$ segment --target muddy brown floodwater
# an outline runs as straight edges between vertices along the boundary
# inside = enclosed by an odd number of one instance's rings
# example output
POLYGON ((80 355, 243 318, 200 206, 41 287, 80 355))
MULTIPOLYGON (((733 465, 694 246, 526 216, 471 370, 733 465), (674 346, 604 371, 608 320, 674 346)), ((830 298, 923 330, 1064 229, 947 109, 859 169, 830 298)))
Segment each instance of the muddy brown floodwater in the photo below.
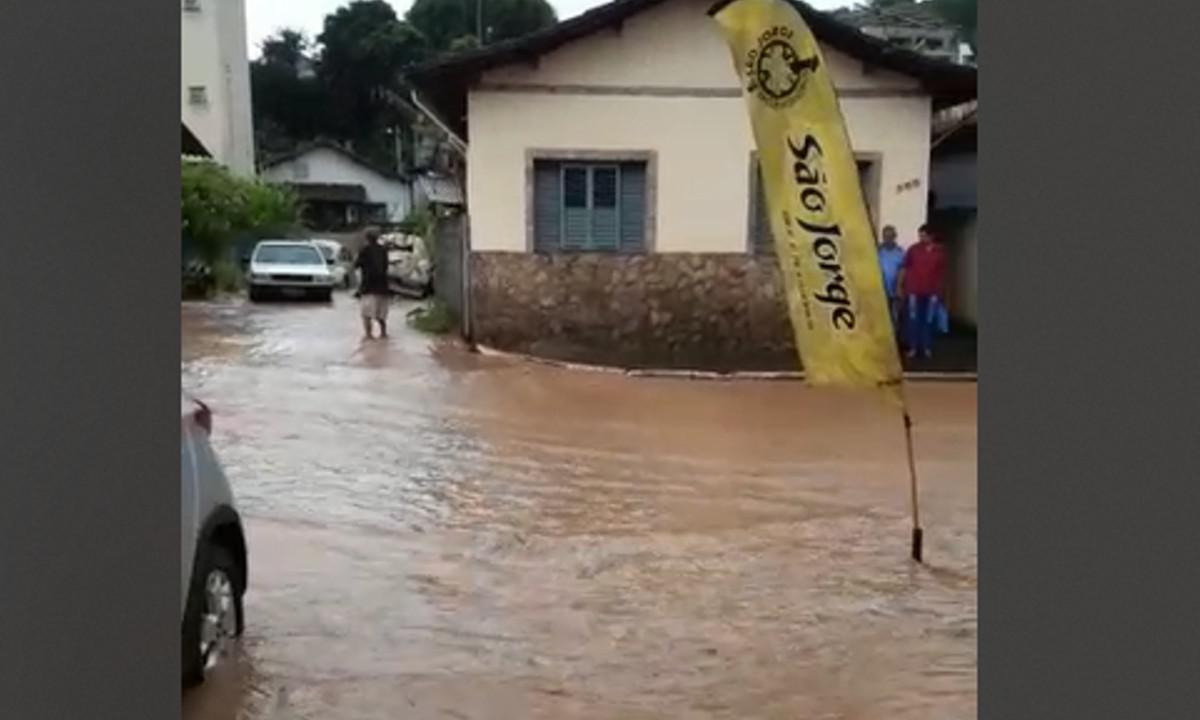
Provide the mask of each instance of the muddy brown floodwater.
POLYGON ((361 345, 352 301, 339 296, 332 305, 185 304, 182 311, 184 385, 214 406, 215 440, 246 518, 252 583, 246 600, 247 630, 235 661, 202 688, 185 692, 183 717, 190 720, 559 719, 721 718, 960 720, 976 716, 976 394, 974 384, 915 384, 911 388, 928 567, 910 564, 907 483, 901 421, 869 398, 804 388, 800 383, 688 381, 569 371, 474 355, 405 330, 399 305, 392 340, 361 345))

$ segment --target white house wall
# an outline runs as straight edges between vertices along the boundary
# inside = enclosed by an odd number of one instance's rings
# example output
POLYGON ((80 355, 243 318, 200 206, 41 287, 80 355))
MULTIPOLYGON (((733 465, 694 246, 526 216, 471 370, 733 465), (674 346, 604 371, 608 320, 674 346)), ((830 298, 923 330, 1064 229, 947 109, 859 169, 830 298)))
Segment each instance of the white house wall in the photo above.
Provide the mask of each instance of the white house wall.
POLYGON ((412 208, 409 183, 384 176, 353 161, 341 153, 323 148, 318 148, 299 157, 266 169, 262 174, 266 180, 283 183, 320 183, 361 185, 365 188, 369 202, 386 204, 388 221, 399 222, 405 219, 412 208))
POLYGON ((244 0, 200 0, 198 11, 181 10, 181 116, 184 123, 217 160, 239 174, 250 175, 254 172, 254 144, 244 4, 244 0), (189 87, 204 86, 207 96, 207 105, 199 106, 190 103, 189 87))
MULTIPOLYGON (((525 153, 530 149, 655 151, 657 167, 657 252, 746 252, 750 195, 749 160, 754 143, 727 45, 705 11, 709 2, 673 0, 634 17, 619 31, 606 31, 560 49, 536 63, 511 65, 486 74, 468 97, 470 137, 467 167, 473 249, 477 251, 521 251, 526 249, 525 153)), ((930 99, 914 93, 916 80, 882 70, 864 74, 862 63, 823 46, 823 53, 842 96, 843 109, 856 153, 882 156, 879 202, 880 224, 895 224, 904 243, 911 242, 926 215, 929 168, 930 99)))

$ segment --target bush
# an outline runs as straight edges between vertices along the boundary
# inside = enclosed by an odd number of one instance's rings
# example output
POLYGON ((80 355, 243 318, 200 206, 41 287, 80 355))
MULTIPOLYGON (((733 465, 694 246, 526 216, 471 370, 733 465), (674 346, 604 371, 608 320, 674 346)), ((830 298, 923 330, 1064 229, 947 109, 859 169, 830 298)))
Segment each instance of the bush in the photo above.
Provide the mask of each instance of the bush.
POLYGON ((185 288, 236 288, 240 283, 240 273, 226 267, 236 238, 245 235, 262 236, 287 234, 299 224, 298 203, 293 193, 287 188, 253 179, 245 179, 234 176, 225 168, 214 163, 185 161, 181 166, 181 228, 185 243, 185 260, 191 260, 206 269, 211 278, 201 279, 202 272, 196 267, 190 267, 185 273, 185 288))
POLYGON ((214 267, 212 272, 215 288, 218 292, 227 293, 235 293, 240 291, 244 284, 244 275, 236 263, 229 260, 221 260, 214 267))
POLYGON ((425 305, 412 309, 407 315, 408 324, 419 331, 436 335, 448 334, 458 324, 454 314, 444 302, 435 299, 425 305))
POLYGON ((425 240, 427 245, 432 242, 436 219, 431 209, 425 208, 420 210, 412 210, 399 224, 399 229, 405 233, 419 236, 425 240))

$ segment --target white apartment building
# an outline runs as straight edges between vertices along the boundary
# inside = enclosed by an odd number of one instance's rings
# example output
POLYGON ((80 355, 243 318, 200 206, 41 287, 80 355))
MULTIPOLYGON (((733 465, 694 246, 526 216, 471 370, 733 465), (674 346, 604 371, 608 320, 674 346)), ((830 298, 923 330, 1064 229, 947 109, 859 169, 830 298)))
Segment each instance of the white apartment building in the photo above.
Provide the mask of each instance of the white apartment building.
POLYGON ((181 0, 181 121, 214 159, 239 175, 250 176, 256 171, 244 0, 181 0))

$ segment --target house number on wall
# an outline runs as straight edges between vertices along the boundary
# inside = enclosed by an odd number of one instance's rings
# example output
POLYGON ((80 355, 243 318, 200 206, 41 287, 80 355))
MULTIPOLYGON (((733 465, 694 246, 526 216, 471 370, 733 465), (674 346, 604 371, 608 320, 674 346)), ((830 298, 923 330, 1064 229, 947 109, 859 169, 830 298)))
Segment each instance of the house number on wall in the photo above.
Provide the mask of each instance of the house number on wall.
POLYGON ((921 181, 918 177, 898 185, 897 184, 896 191, 898 194, 921 187, 921 181))

